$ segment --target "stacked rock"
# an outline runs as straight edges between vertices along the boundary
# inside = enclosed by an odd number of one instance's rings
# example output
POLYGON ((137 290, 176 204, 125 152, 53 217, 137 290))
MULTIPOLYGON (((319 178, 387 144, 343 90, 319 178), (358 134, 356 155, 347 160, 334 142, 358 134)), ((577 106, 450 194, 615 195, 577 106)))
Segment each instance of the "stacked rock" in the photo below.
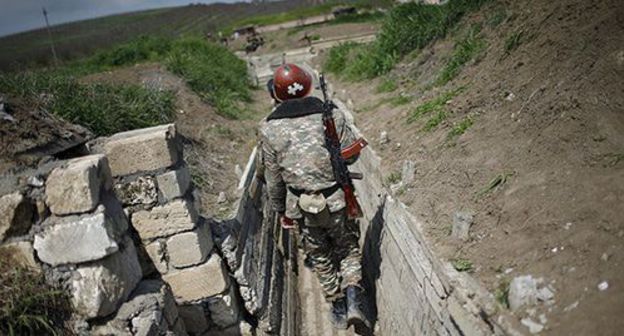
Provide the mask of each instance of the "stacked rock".
POLYGON ((131 219, 131 224, 136 233, 135 239, 140 243, 139 257, 144 274, 160 274, 162 280, 169 284, 178 307, 179 314, 190 334, 202 334, 212 328, 224 329, 238 323, 240 314, 235 296, 222 260, 215 250, 210 226, 199 215, 192 191, 191 175, 182 158, 181 146, 174 124, 116 134, 95 145, 95 149, 106 154, 109 160, 114 182, 113 188, 131 219))
POLYGON ((142 277, 134 243, 127 234, 128 221, 120 205, 111 193, 112 181, 107 160, 104 155, 92 155, 68 161, 52 171, 46 180, 45 198, 51 214, 37 229, 34 239, 34 247, 40 260, 60 273, 67 273, 73 304, 77 313, 88 319, 106 316, 114 312, 128 297, 142 277))

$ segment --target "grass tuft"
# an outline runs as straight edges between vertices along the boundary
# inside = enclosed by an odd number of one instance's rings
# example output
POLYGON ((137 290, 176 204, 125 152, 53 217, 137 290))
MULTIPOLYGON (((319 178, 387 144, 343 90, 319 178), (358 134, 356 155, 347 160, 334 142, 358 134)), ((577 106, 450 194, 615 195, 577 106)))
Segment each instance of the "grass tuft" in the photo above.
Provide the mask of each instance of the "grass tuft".
POLYGON ((482 37, 480 36, 481 26, 479 25, 473 25, 464 36, 461 37, 455 44, 451 57, 436 80, 435 84, 439 86, 443 85, 447 83, 458 75, 465 64, 473 59, 485 48, 486 44, 482 37))
POLYGON ((401 172, 398 172, 396 171, 389 174, 386 179, 387 185, 392 185, 397 183, 401 181, 402 180, 402 176, 401 172))
POLYGON ((395 80, 391 79, 386 79, 380 83, 377 87, 376 92, 379 93, 384 93, 391 92, 395 91, 398 87, 398 86, 395 80))
POLYGON ((4 251, 0 258, 0 334, 5 335, 65 335, 68 331, 64 324, 71 315, 71 305, 68 294, 57 288, 49 286, 46 282, 43 274, 20 265, 14 260, 13 252, 4 251))
POLYGON ((420 105, 412 112, 408 118, 408 123, 411 123, 417 120, 421 117, 429 114, 433 112, 438 112, 436 113, 444 112, 445 104, 464 90, 463 86, 460 88, 446 92, 420 105))
POLYGON ((498 286, 495 290, 494 296, 495 296, 496 301, 504 307, 509 309, 509 281, 505 280, 505 281, 500 282, 498 286))
POLYGON ((452 260, 451 261, 452 266, 459 272, 469 272, 473 270, 473 264, 470 260, 461 258, 457 258, 452 260))
POLYGON ((513 51, 518 48, 521 43, 523 42, 524 32, 522 31, 518 31, 509 35, 506 39, 504 45, 504 50, 506 54, 510 54, 513 51))
POLYGON ((448 136, 449 139, 453 139, 460 136, 460 135, 464 134, 467 129, 472 126, 474 122, 472 118, 468 117, 465 117, 465 118, 453 127, 449 133, 448 136))

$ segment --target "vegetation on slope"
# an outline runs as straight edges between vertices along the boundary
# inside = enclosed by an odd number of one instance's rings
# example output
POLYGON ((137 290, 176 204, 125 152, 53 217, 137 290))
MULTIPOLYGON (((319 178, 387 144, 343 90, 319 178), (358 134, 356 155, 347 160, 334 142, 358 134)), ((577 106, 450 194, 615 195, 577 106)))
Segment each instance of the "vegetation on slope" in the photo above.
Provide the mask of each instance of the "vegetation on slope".
POLYGON ((97 54, 85 60, 54 70, 8 74, 0 74, 0 92, 29 100, 38 106, 71 122, 82 124, 98 135, 108 135, 122 131, 165 123, 172 120, 175 106, 175 97, 173 93, 134 85, 88 84, 79 82, 77 78, 84 75, 147 61, 158 61, 164 63, 169 70, 184 78, 192 89, 215 107, 218 113, 233 118, 242 117, 242 111, 238 102, 248 101, 250 97, 245 63, 224 48, 210 43, 198 38, 189 38, 177 40, 144 37, 97 54))
POLYGON ((444 36, 453 28, 465 13, 478 9, 481 5, 490 0, 452 0, 443 5, 431 5, 411 2, 394 7, 386 16, 384 20, 376 41, 370 46, 348 44, 337 46, 330 53, 325 65, 326 70, 340 75, 350 80, 361 80, 378 76, 389 72, 402 57, 416 50, 422 49, 433 40, 444 36))

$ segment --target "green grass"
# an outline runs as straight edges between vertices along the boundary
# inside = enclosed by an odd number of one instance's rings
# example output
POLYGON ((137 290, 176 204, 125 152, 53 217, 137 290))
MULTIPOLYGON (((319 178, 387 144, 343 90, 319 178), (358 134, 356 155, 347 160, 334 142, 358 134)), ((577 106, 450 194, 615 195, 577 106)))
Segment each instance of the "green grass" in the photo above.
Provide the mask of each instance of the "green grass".
POLYGON ((420 105, 412 112, 408 118, 408 124, 420 119, 423 116, 428 115, 432 113, 442 114, 446 115, 445 107, 446 103, 452 99, 465 89, 462 87, 457 89, 446 92, 420 105))
POLYGON ((504 50, 506 54, 510 54, 513 50, 517 49, 523 41, 524 36, 524 32, 522 31, 518 31, 511 33, 506 39, 504 45, 504 50))
POLYGON ((215 107, 217 113, 234 119, 246 117, 241 103, 250 101, 250 95, 246 64, 224 48, 208 42, 203 39, 190 37, 176 40, 151 37, 142 37, 136 40, 96 54, 86 59, 55 70, 19 73, 0 74, 0 92, 26 99, 71 122, 78 123, 87 127, 97 135, 109 135, 121 131, 152 126, 173 121, 175 102, 175 95, 171 92, 145 88, 137 85, 83 84, 76 79, 81 76, 147 61, 155 61, 163 63, 169 70, 183 78, 195 93, 215 107), (50 99, 41 99, 42 94, 50 99))
POLYGON ((447 118, 447 112, 444 110, 440 110, 433 116, 428 120, 427 121, 423 127, 423 131, 427 132, 432 130, 435 128, 447 118))
POLYGON ((386 79, 383 81, 377 86, 376 91, 378 93, 384 93, 391 92, 395 91, 398 87, 396 80, 390 79, 386 79))
POLYGON ((509 309, 509 281, 507 280, 503 280, 505 281, 501 281, 496 289, 494 294, 496 301, 504 307, 509 309))
POLYGON ((249 88, 246 63, 223 47, 208 43, 199 38, 187 38, 174 42, 171 50, 164 61, 168 69, 186 80, 191 89, 214 106, 219 114, 236 119, 246 117, 241 106, 241 102, 249 102, 251 98, 249 88))
POLYGON ((480 25, 473 25, 460 39, 456 41, 452 55, 434 83, 439 86, 447 83, 458 75, 465 64, 475 58, 485 47, 486 43, 480 35, 481 27, 480 25))
POLYGON ((385 17, 385 13, 378 11, 374 11, 372 12, 368 12, 353 14, 342 15, 333 20, 328 23, 330 24, 337 24, 354 23, 375 22, 380 21, 385 17))
POLYGON ((412 96, 405 95, 401 95, 401 94, 394 97, 389 98, 387 101, 390 105, 394 107, 404 105, 409 103, 413 100, 412 96))
POLYGON ((452 266, 459 272, 469 272, 473 270, 473 264, 470 260, 461 258, 457 258, 452 260, 451 261, 452 266))
POLYGON ((392 185, 397 183, 401 181, 402 177, 402 176, 401 172, 396 172, 396 171, 389 174, 386 178, 387 185, 392 185))
POLYGON ((8 94, 26 99, 58 116, 70 122, 80 124, 88 128, 98 136, 103 136, 126 130, 147 127, 169 122, 173 119, 175 100, 174 94, 168 91, 151 90, 140 86, 134 85, 84 84, 78 82, 74 77, 44 72, 27 72, 13 75, 0 75, 0 91, 8 94))
POLYGON ((488 14, 486 20, 487 25, 493 28, 496 27, 506 20, 508 15, 506 9, 503 7, 498 7, 493 11, 488 14))
POLYGON ((448 135, 448 139, 453 139, 465 133, 467 129, 473 125, 474 121, 473 119, 469 117, 465 117, 465 118, 455 125, 453 127, 450 131, 448 135))
POLYGON ((384 17, 380 31, 375 42, 369 46, 356 48, 347 54, 348 59, 345 67, 334 69, 335 73, 341 75, 349 80, 360 80, 369 79, 389 72, 402 57, 416 50, 422 49, 432 41, 446 35, 449 30, 453 28, 465 13, 478 9, 481 5, 490 0, 452 0, 443 5, 430 5, 411 2, 393 7, 384 17))
POLYGON ((331 13, 333 7, 338 4, 335 2, 329 2, 324 4, 308 7, 300 8, 285 12, 274 14, 253 16, 240 20, 234 22, 221 30, 228 34, 237 28, 251 25, 258 26, 263 26, 277 24, 309 17, 331 13))
POLYGON ((57 288, 52 287, 46 284, 44 274, 20 265, 15 261, 12 252, 3 251, 3 255, 0 258, 0 335, 65 335, 68 331, 64 324, 69 318, 71 314, 71 305, 68 294, 57 288))

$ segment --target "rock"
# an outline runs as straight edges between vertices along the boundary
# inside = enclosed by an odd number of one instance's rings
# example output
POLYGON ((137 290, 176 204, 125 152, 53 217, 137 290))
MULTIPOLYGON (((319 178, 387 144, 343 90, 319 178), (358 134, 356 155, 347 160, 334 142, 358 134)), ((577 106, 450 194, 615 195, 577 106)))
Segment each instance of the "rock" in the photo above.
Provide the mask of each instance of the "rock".
POLYGON ((575 302, 567 306, 562 310, 565 312, 567 312, 573 310, 577 308, 579 304, 579 301, 575 301, 575 302))
POLYGON ((148 176, 141 176, 131 182, 115 184, 114 188, 115 194, 120 201, 125 205, 152 204, 157 201, 158 197, 155 180, 152 176, 146 175, 148 176))
POLYGON ((223 293, 228 287, 229 281, 228 276, 223 266, 221 258, 217 255, 213 253, 205 263, 195 267, 174 271, 170 270, 162 279, 170 285, 176 301, 180 304, 189 303, 223 293))
POLYGON ((610 256, 608 255, 610 254, 604 253, 603 253, 601 257, 601 260, 605 262, 608 261, 610 256))
POLYGON ((210 317, 213 322, 220 327, 223 328, 230 326, 238 322, 240 310, 233 287, 225 294, 217 295, 208 299, 208 308, 210 312, 210 317))
POLYGON ((36 188, 40 188, 44 186, 45 185, 44 181, 40 178, 36 176, 29 176, 27 180, 27 184, 32 187, 36 188))
POLYGON ((554 294, 552 290, 548 287, 543 287, 537 291, 537 299, 543 302, 546 302, 551 300, 554 299, 554 294))
POLYGON ((124 242, 124 248, 116 253, 96 262, 78 266, 71 281, 72 302, 76 312, 88 318, 102 317, 113 313, 129 296, 141 279, 142 275, 135 248, 131 239, 126 238, 124 242))
POLYGON ((533 305, 537 303, 537 283, 535 279, 530 275, 524 276, 519 276, 513 279, 510 284, 509 291, 509 301, 510 309, 515 311, 519 309, 524 306, 528 306, 533 305))
POLYGON ((150 240, 156 238, 170 236, 180 232, 192 230, 195 226, 198 215, 193 205, 186 200, 177 200, 162 206, 157 206, 148 211, 146 210, 137 212, 132 215, 132 222, 133 226, 137 231, 142 240, 150 240))
POLYGON ((151 311, 143 312, 131 320, 132 330, 133 336, 157 336, 161 335, 167 331, 167 325, 163 317, 162 312, 156 310, 151 311))
POLYGON ((114 176, 130 175, 138 172, 151 171, 172 166, 180 160, 181 156, 181 151, 178 144, 175 126, 174 124, 169 124, 155 127, 119 133, 114 135, 107 139, 103 146, 104 151, 108 157, 111 169, 114 176))
POLYGON ((161 240, 157 240, 144 246, 148 255, 156 269, 160 274, 166 274, 168 271, 168 262, 166 256, 166 247, 165 243, 161 240))
POLYGON ((136 316, 143 314, 145 312, 151 312, 158 311, 164 318, 166 325, 172 329, 178 319, 178 311, 172 294, 170 289, 165 283, 160 280, 151 279, 141 281, 137 286, 129 300, 124 303, 119 309, 115 316, 115 320, 119 321, 123 325, 125 325, 136 316))
POLYGON ((536 334, 540 332, 544 329, 544 326, 541 324, 537 323, 533 321, 529 318, 525 318, 521 320, 521 322, 522 324, 529 328, 529 332, 532 334, 536 334))
POLYGON ((0 248, 0 255, 12 254, 13 261, 22 266, 33 270, 40 271, 41 269, 40 265, 37 262, 34 257, 34 251, 33 247, 31 243, 27 241, 21 241, 17 242, 13 242, 1 245, 0 248))
POLYGON ((50 220, 59 222, 45 228, 43 232, 35 235, 34 243, 34 247, 37 251, 38 257, 44 262, 53 266, 71 263, 79 263, 101 259, 112 254, 118 250, 118 245, 114 238, 114 222, 103 213, 78 217, 54 218, 50 220))
POLYGON ((169 259, 169 263, 176 268, 183 268, 199 264, 204 262, 211 251, 213 247, 213 243, 211 231, 208 224, 203 224, 193 231, 177 234, 171 237, 167 241, 167 248, 169 259))
POLYGON ((226 192, 220 192, 217 199, 217 204, 222 204, 227 202, 227 197, 225 193, 226 192))
POLYGON ((597 285, 599 286, 597 286, 600 291, 604 291, 608 289, 609 287, 609 285, 607 281, 602 281, 602 282, 597 285))
MULTIPOLYGON (((105 325, 93 326, 88 334, 92 336, 133 336, 128 328, 124 328, 121 326, 111 324, 113 323, 109 323, 105 325)), ((83 334, 78 334, 81 335, 83 334)))
POLYGON ((454 238, 459 239, 463 241, 467 241, 470 237, 469 232, 471 226, 473 222, 473 218, 472 214, 464 212, 456 212, 453 219, 453 223, 451 235, 454 238))
POLYGON ((191 177, 188 168, 185 166, 175 170, 157 176, 158 188, 163 197, 163 201, 170 201, 184 196, 188 190, 191 184, 191 177))
POLYGON ((401 176, 403 185, 408 185, 412 183, 414 179, 415 171, 415 165, 413 161, 409 160, 405 160, 402 168, 402 172, 401 176))
POLYGON ((380 134, 380 139, 379 141, 380 145, 384 145, 390 142, 388 135, 389 134, 385 131, 382 131, 380 134))
POLYGON ((183 321, 187 331, 188 332, 196 334, 201 334, 205 332, 208 328, 208 322, 206 318, 206 313, 201 305, 182 305, 178 307, 180 319, 183 321))
POLYGON ((109 190, 112 185, 112 180, 106 156, 100 155, 91 155, 68 161, 64 167, 59 167, 53 170, 49 176, 46 183, 46 201, 52 212, 57 215, 64 215, 89 212, 95 208, 99 202, 100 196, 100 191, 102 186, 109 190))
POLYGON ((0 241, 12 235, 19 235, 26 234, 32 225, 33 213, 33 208, 29 201, 22 195, 18 192, 6 195, 0 197, 0 241))

